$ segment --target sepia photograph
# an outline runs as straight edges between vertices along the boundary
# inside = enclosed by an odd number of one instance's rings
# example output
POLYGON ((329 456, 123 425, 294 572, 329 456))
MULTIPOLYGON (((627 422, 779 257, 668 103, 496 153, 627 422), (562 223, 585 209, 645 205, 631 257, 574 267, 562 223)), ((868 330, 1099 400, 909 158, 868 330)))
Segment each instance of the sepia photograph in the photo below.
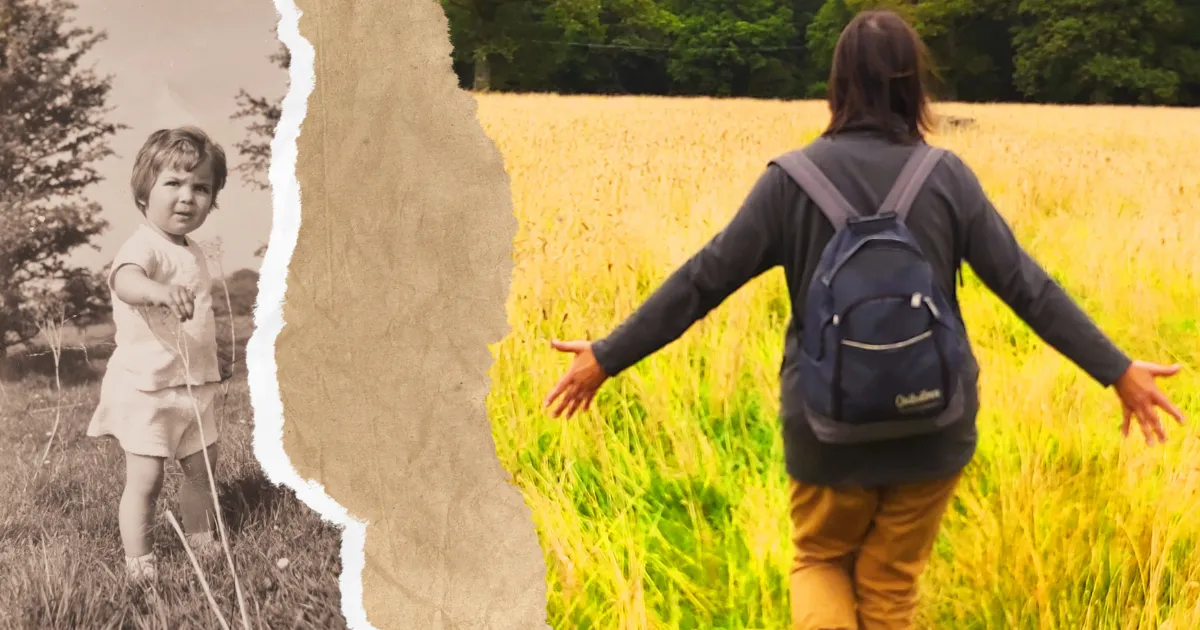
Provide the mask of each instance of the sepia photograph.
POLYGON ((271 232, 270 145, 288 87, 288 53, 275 32, 279 17, 272 1, 0 0, 0 533, 0 629, 345 628, 339 587, 341 531, 267 476, 253 452, 254 417, 247 384, 246 343, 253 333, 258 271, 271 232))

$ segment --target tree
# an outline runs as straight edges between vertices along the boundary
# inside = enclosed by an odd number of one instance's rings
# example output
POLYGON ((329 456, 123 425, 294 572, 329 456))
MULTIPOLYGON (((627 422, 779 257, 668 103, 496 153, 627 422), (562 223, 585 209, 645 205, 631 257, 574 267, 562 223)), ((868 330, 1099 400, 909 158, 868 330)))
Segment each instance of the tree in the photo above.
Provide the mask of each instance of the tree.
POLYGON ((542 52, 527 45, 551 36, 542 18, 549 4, 546 0, 531 2, 524 0, 440 0, 449 23, 454 60, 461 66, 469 65, 472 72, 471 88, 478 91, 488 91, 497 84, 493 65, 498 62, 516 66, 517 72, 508 72, 513 75, 528 72, 545 61, 544 55, 530 54, 518 59, 518 54, 523 50, 530 53, 542 52))
POLYGON ((857 10, 849 5, 846 0, 827 0, 815 13, 806 30, 808 70, 808 86, 806 96, 810 98, 824 98, 828 90, 828 79, 837 42, 845 26, 852 20, 857 10))
POLYGON ((232 315, 236 317, 252 316, 257 298, 259 274, 253 270, 241 269, 231 274, 222 280, 215 280, 212 285, 213 296, 221 296, 228 290, 229 301, 227 305, 223 298, 214 300, 214 312, 217 318, 229 317, 232 308, 232 315))
POLYGON ((666 94, 671 90, 671 80, 666 64, 672 31, 679 19, 660 3, 653 0, 598 0, 594 2, 557 0, 549 3, 541 18, 548 42, 534 46, 531 56, 551 65, 550 71, 533 76, 541 85, 531 84, 522 65, 520 80, 509 82, 523 89, 544 89, 547 83, 556 90, 577 93, 617 93, 666 94))
POLYGON ((767 0, 743 0, 733 3, 722 0, 688 0, 677 5, 678 26, 674 33, 673 54, 668 63, 668 69, 678 91, 682 93, 728 96, 775 96, 792 93, 796 78, 795 73, 783 60, 796 44, 797 36, 791 4, 767 0))
POLYGON ((85 190, 102 179, 92 165, 113 154, 108 139, 124 126, 107 121, 111 77, 102 77, 81 65, 82 58, 107 36, 103 33, 73 25, 68 17, 77 6, 66 0, 0 0, 0 269, 0 354, 38 334, 37 321, 46 317, 69 319, 82 326, 92 322, 106 311, 107 287, 98 274, 66 264, 65 256, 80 246, 87 245, 109 226, 99 215, 100 207, 85 196, 85 190))
POLYGON ((931 51, 936 81, 932 86, 938 99, 1010 100, 1019 96, 1012 84, 1012 49, 1009 28, 1011 15, 1015 12, 1016 0, 932 0, 914 3, 903 0, 827 0, 814 15, 807 30, 810 63, 810 96, 824 96, 834 49, 842 30, 856 14, 863 10, 881 8, 891 9, 904 16, 931 51))
POLYGON ((903 15, 928 44, 935 64, 933 88, 936 100, 1097 103, 1200 104, 1200 0, 789 0, 780 3, 757 0, 440 0, 449 21, 455 71, 464 87, 524 92, 722 95, 762 97, 824 97, 835 44, 845 25, 863 9, 889 8, 903 15))
MULTIPOLYGON (((238 109, 230 118, 234 120, 248 119, 246 138, 234 146, 245 160, 232 169, 240 173, 245 183, 262 191, 269 188, 267 173, 269 169, 271 150, 271 143, 282 113, 282 97, 272 97, 254 96, 244 89, 240 89, 237 98, 238 109)), ((288 49, 281 43, 279 49, 267 58, 286 72, 290 65, 291 58, 288 49)))
POLYGON ((1179 103, 1193 105, 1200 104, 1200 0, 1178 0, 1177 4, 1180 19, 1171 22, 1167 29, 1166 42, 1163 51, 1164 66, 1176 72, 1180 78, 1179 103))
POLYGON ((1018 11, 1023 23, 1014 28, 1015 69, 1013 80, 1026 98, 1059 103, 1072 102, 1138 104, 1177 104, 1180 95, 1181 75, 1168 64, 1172 53, 1168 37, 1173 25, 1184 19, 1175 0, 1022 0, 1018 11))

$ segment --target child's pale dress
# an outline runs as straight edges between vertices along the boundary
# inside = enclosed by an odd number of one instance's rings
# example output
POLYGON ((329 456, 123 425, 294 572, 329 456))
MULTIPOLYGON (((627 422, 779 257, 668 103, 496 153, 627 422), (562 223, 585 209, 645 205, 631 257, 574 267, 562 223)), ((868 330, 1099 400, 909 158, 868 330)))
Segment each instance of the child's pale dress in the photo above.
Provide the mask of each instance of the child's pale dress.
POLYGON ((188 286, 195 296, 193 317, 183 323, 166 307, 131 307, 112 294, 116 349, 109 360, 101 389, 99 404, 86 431, 89 437, 113 436, 129 454, 182 459, 218 441, 213 401, 221 380, 217 357, 216 324, 212 310, 211 279, 203 251, 189 238, 185 247, 174 243, 148 225, 142 223, 116 254, 108 278, 110 289, 116 272, 124 265, 137 265, 155 282, 188 286), (204 421, 198 425, 197 414, 204 421))

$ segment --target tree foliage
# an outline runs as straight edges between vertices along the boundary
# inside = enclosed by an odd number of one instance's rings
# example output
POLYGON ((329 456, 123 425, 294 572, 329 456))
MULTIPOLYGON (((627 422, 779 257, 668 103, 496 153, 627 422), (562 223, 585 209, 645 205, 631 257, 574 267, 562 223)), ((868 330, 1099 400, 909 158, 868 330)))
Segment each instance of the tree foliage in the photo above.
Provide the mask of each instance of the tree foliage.
MULTIPOLYGON (((242 88, 236 96, 237 109, 231 117, 234 120, 246 120, 247 137, 234 145, 243 160, 232 169, 239 173, 246 184, 254 188, 264 190, 270 188, 267 176, 269 168, 271 152, 271 143, 282 112, 282 97, 255 96, 242 88)), ((267 58, 286 72, 289 68, 291 59, 288 49, 281 43, 279 49, 267 58)))
POLYGON ((1162 63, 1170 25, 1180 20, 1179 8, 1174 0, 1021 0, 1017 11, 1024 24, 1014 35, 1015 57, 1014 80, 1024 96, 1055 102, 1069 102, 1167 104, 1175 102, 1179 95, 1180 75, 1162 63))
POLYGON ((682 94, 802 98, 823 96, 834 46, 842 28, 861 10, 887 6, 905 15, 929 45, 936 61, 938 97, 955 100, 1141 104, 1200 104, 1200 0, 793 0, 784 3, 753 0, 442 0, 449 20, 457 72, 466 88, 483 79, 491 89, 572 93, 682 94))
POLYGON ((124 126, 108 121, 111 78, 102 77, 83 65, 82 60, 106 35, 73 24, 69 16, 76 6, 66 0, 0 0, 0 353, 37 335, 39 319, 63 317, 83 326, 106 311, 107 287, 100 277, 86 269, 67 264, 67 254, 91 241, 108 227, 97 204, 86 197, 86 189, 102 180, 94 165, 112 154, 108 139, 124 126))
POLYGON ((790 90, 795 79, 796 69, 781 55, 797 44, 791 6, 770 0, 743 0, 734 4, 723 0, 681 0, 672 12, 677 18, 667 69, 672 81, 688 92, 707 95, 728 96, 734 95, 767 96, 790 90))

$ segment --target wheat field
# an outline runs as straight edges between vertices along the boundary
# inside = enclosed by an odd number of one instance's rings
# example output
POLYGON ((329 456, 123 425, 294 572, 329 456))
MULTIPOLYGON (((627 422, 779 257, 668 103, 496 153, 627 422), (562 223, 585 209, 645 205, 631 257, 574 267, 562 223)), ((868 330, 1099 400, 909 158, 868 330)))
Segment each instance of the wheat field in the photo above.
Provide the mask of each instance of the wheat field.
MULTIPOLYGON (((569 362, 549 347, 550 338, 595 338, 607 332, 728 221, 770 158, 814 138, 828 118, 823 102, 479 95, 479 119, 504 156, 519 225, 509 306, 510 334, 496 346, 488 406, 500 458, 526 496, 546 556, 551 626, 597 630, 785 628, 789 620, 786 575, 790 560, 783 457, 776 416, 782 333, 790 310, 778 268, 744 287, 676 342, 604 386, 591 412, 566 421, 549 418, 539 403, 569 362)), ((1121 440, 1119 402, 1033 334, 967 270, 961 303, 983 369, 979 451, 949 512, 921 589, 920 627, 965 629, 1189 629, 1200 627, 1200 440, 1192 426, 1169 426, 1169 444, 1149 449, 1137 431, 1121 440)), ((1027 248, 1123 348, 1136 358, 1184 364, 1186 370, 1163 385, 1190 418, 1200 412, 1196 310, 1200 297, 1200 221, 1193 201, 1200 198, 1200 111, 1162 109, 938 104, 936 113, 974 118, 977 124, 930 138, 964 157, 1027 248)))

